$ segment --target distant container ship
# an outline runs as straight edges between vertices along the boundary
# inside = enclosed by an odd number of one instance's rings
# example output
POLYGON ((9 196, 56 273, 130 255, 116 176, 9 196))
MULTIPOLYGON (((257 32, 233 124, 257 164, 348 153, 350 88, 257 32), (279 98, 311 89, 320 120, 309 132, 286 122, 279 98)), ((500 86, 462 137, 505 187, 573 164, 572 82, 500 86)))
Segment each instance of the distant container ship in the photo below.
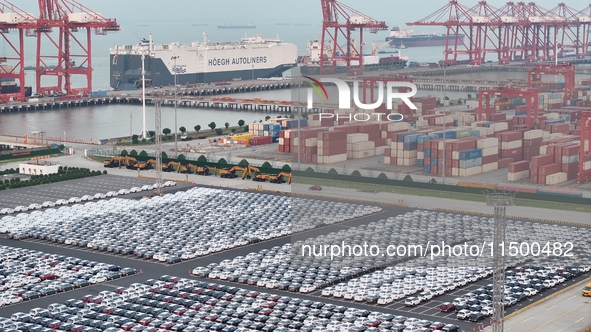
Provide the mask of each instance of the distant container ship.
POLYGON ((145 64, 146 86, 168 86, 174 83, 176 73, 177 83, 183 85, 203 83, 211 83, 236 80, 246 80, 262 78, 279 77, 286 71, 297 65, 297 47, 292 44, 284 43, 276 39, 264 39, 259 36, 252 38, 243 38, 237 42, 224 42, 208 43, 206 33, 203 42, 194 42, 188 45, 174 43, 166 45, 154 45, 151 38, 147 40, 142 40, 138 45, 120 45, 110 50, 110 86, 115 89, 122 90, 132 90, 141 87, 142 54, 146 54, 145 64))
MULTIPOLYGON (((308 41, 307 48, 310 53, 310 56, 303 56, 299 57, 298 62, 300 63, 298 67, 302 75, 317 75, 321 73, 320 64, 320 55, 321 43, 317 40, 308 41)), ((369 71, 390 68, 402 68, 406 66, 408 61, 408 57, 394 56, 381 57, 373 55, 363 55, 363 67, 364 71, 369 71)), ((337 73, 346 73, 348 70, 344 61, 336 61, 335 65, 337 73)), ((359 60, 353 60, 350 65, 353 67, 359 67, 359 60)), ((328 48, 326 52, 330 51, 328 48)))
MULTIPOLYGON (((395 47, 400 47, 402 44, 403 47, 415 47, 438 46, 446 46, 446 35, 438 34, 429 34, 425 33, 421 34, 413 34, 414 31, 402 28, 396 26, 391 29, 390 36, 385 38, 385 40, 395 47)), ((456 35, 450 35, 449 38, 450 43, 454 43, 456 39, 456 35)), ((462 39, 466 36, 460 33, 457 38, 462 39)))
POLYGON ((218 25, 217 28, 220 29, 255 29, 256 27, 257 26, 253 23, 249 23, 251 24, 233 25, 218 25))

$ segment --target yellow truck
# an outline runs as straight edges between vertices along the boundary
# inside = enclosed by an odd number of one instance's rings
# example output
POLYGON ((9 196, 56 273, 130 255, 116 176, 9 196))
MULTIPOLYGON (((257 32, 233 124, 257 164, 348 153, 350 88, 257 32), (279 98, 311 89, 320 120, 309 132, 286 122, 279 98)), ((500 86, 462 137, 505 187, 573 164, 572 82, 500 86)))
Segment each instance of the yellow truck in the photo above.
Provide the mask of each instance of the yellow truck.
POLYGON ((591 297, 591 283, 590 283, 586 285, 585 286, 582 291, 582 295, 586 297, 591 297))

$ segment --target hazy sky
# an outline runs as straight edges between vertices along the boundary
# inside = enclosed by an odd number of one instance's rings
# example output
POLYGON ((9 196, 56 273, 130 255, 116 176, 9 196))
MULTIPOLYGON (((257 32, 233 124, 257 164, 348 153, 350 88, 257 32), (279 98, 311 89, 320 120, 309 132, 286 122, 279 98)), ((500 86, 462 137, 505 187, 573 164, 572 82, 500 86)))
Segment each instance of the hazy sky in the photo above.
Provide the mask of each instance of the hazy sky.
MULTIPOLYGON (((265 21, 269 20, 275 22, 288 21, 321 22, 320 0, 303 0, 297 1, 275 0, 225 0, 221 1, 183 0, 78 0, 79 2, 108 17, 116 17, 122 22, 133 20, 138 21, 166 19, 191 20, 219 20, 220 22, 265 21)), ((391 0, 342 0, 342 2, 376 19, 385 21, 391 26, 422 19, 445 5, 448 1, 442 0, 408 1, 391 0)), ((37 13, 36 5, 37 1, 12 0, 16 5, 32 13, 37 13)), ((537 4, 546 9, 550 9, 556 6, 561 0, 537 0, 537 4)), ((587 1, 579 0, 563 1, 568 5, 580 10, 587 5, 587 1)), ((507 2, 502 0, 493 0, 487 2, 496 7, 501 7, 507 2)), ((471 8, 476 4, 476 0, 459 2, 471 8)))

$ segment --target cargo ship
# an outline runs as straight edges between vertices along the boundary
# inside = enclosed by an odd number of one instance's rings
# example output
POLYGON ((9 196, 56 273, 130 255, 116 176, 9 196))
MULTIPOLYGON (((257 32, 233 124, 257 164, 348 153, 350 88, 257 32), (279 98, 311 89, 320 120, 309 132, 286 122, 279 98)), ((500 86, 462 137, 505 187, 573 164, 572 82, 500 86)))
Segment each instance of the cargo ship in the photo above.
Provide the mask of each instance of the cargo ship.
MULTIPOLYGON (((419 34, 413 34, 414 31, 395 26, 390 30, 390 36, 386 37, 385 41, 389 42, 394 47, 399 47, 402 45, 405 47, 415 47, 438 46, 445 46, 446 44, 447 36, 440 34, 429 34, 425 33, 419 34)), ((450 35, 449 40, 450 44, 455 43, 456 35, 450 35)), ((466 36, 460 33, 457 38, 462 39, 466 36)))
POLYGON ((225 81, 280 77, 282 73, 297 65, 297 47, 293 44, 285 43, 277 39, 264 39, 260 36, 250 38, 246 37, 237 42, 208 42, 206 33, 203 42, 193 42, 189 45, 174 43, 166 45, 154 45, 151 35, 148 40, 142 40, 138 45, 120 45, 110 50, 110 86, 115 89, 122 90, 133 90, 141 87, 142 54, 146 55, 145 62, 145 75, 146 85, 155 87, 173 85, 176 76, 178 84, 182 85, 225 81))
MULTIPOLYGON (((396 56, 389 56, 383 57, 372 55, 363 55, 363 67, 364 71, 370 71, 382 69, 386 69, 401 68, 405 67, 408 61, 408 57, 396 56)), ((307 48, 310 54, 307 56, 302 56, 297 59, 299 63, 298 67, 302 75, 316 75, 320 74, 320 42, 317 40, 308 41, 307 48)), ((335 65, 337 73, 346 73, 347 71, 346 63, 343 61, 337 61, 335 65)), ((352 61, 350 65, 354 68, 359 66, 359 61, 352 61)), ((331 53, 330 46, 326 46, 325 54, 331 53)), ((325 65, 331 66, 333 64, 325 62, 325 65)))
POLYGON ((251 24, 233 25, 218 25, 217 28, 220 29, 255 29, 256 27, 257 26, 253 23, 249 23, 251 24))

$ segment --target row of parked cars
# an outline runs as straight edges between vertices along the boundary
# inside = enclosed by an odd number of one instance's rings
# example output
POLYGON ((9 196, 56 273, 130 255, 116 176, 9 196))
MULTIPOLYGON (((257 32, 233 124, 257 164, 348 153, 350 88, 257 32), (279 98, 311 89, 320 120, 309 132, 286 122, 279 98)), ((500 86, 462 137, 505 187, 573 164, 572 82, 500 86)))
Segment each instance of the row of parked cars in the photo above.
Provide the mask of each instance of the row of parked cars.
POLYGON ((431 331, 430 326, 442 331, 453 332, 461 331, 456 325, 430 322, 410 317, 405 317, 308 300, 253 291, 212 283, 163 275, 157 280, 151 279, 142 284, 134 283, 128 287, 86 296, 81 299, 71 299, 62 304, 54 303, 45 308, 35 308, 27 312, 14 313, 10 318, 0 318, 0 327, 4 331, 31 331, 35 332, 57 330, 76 332, 96 332, 143 331, 147 332, 176 331, 191 332, 200 331, 273 331, 277 332, 294 331, 318 332, 347 331, 371 332, 380 331, 431 331))
POLYGON ((135 269, 91 261, 61 255, 51 254, 33 250, 2 246, 0 250, 0 306, 5 306, 50 295, 96 284, 136 273, 135 269))
MULTIPOLYGON (((73 204, 108 198, 116 197, 133 193, 138 193, 144 191, 148 191, 156 189, 159 185, 158 183, 151 185, 145 185, 141 187, 134 187, 130 189, 122 189, 118 191, 110 191, 106 193, 97 193, 93 195, 85 195, 81 197, 72 197, 68 199, 60 199, 56 201, 46 201, 40 204, 38 203, 33 203, 27 206, 19 206, 12 208, 4 208, 0 209, 0 215, 5 215, 37 210, 59 206, 64 206, 69 204, 73 204)), ((176 182, 168 181, 162 184, 163 187, 167 187, 176 185, 176 182)))
MULTIPOLYGON (((521 266, 506 271, 504 297, 503 299, 505 307, 510 307, 529 298, 553 288, 567 281, 589 272, 591 268, 588 266, 565 266, 557 267, 521 266)), ((441 311, 450 312, 457 311, 456 315, 457 319, 477 322, 492 314, 493 284, 488 285, 477 289, 466 294, 450 303, 445 303, 439 307, 441 311)))
POLYGON ((345 203, 329 206, 319 201, 249 192, 243 192, 206 188, 193 188, 189 190, 150 199, 118 201, 97 205, 83 205, 73 214, 66 214, 56 217, 49 223, 40 216, 29 217, 32 227, 26 227, 17 233, 18 238, 31 238, 61 243, 169 263, 173 263, 249 244, 292 234, 296 230, 309 229, 374 213, 381 208, 345 203))

